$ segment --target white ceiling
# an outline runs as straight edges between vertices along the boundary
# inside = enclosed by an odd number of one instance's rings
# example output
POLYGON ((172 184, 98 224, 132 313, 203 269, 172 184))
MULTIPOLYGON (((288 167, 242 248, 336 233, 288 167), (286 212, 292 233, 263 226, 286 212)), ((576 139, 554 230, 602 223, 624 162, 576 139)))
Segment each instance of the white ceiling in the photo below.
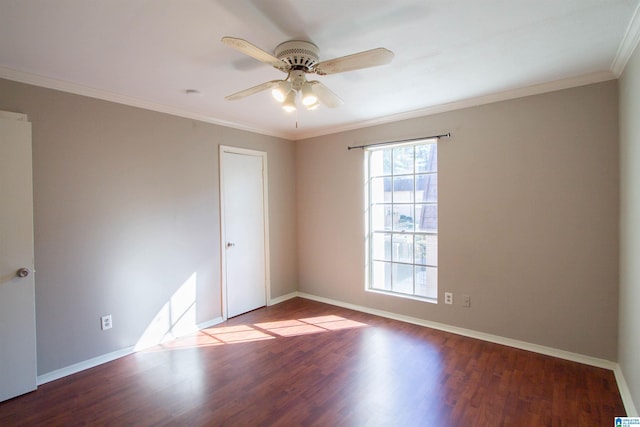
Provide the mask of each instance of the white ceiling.
POLYGON ((535 91, 615 78, 637 42, 638 0, 203 0, 0 0, 0 77, 12 79, 292 139, 298 139, 423 114, 456 105, 523 93, 522 89, 541 84, 535 91), (346 102, 337 109, 298 110, 298 114, 284 112, 267 91, 236 101, 226 101, 223 96, 285 75, 220 43, 222 36, 242 37, 270 53, 279 43, 292 39, 310 40, 320 48, 320 61, 383 46, 396 53, 391 65, 317 77, 346 102), (187 95, 186 89, 197 89, 201 95, 187 95))

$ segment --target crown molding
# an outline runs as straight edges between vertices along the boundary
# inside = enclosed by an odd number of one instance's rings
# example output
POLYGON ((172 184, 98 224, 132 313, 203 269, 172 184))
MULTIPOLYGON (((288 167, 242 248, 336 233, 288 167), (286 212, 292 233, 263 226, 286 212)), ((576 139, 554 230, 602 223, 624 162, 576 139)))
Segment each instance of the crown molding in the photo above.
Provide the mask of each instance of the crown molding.
POLYGON ((638 44, 640 40, 640 2, 636 8, 627 28, 624 36, 613 61, 610 68, 616 77, 619 78, 622 74, 627 64, 638 44))
POLYGON ((39 75, 0 66, 0 78, 18 82, 88 97, 103 100, 176 116, 195 120, 264 135, 292 140, 291 135, 272 131, 272 130, 249 126, 229 121, 217 119, 213 117, 181 109, 128 96, 117 93, 39 75))
POLYGON ((195 120, 259 134, 295 141, 353 130, 451 111, 544 93, 611 80, 617 77, 610 71, 606 71, 539 84, 481 96, 381 117, 347 124, 314 131, 305 132, 285 133, 224 120, 161 104, 143 100, 121 94, 64 81, 0 66, 0 78, 89 97, 195 120))
POLYGON ((499 92, 481 96, 424 108, 364 121, 351 123, 346 125, 318 131, 298 134, 297 140, 300 140, 368 127, 447 112, 513 99, 556 91, 616 79, 611 71, 604 71, 575 77, 499 92))

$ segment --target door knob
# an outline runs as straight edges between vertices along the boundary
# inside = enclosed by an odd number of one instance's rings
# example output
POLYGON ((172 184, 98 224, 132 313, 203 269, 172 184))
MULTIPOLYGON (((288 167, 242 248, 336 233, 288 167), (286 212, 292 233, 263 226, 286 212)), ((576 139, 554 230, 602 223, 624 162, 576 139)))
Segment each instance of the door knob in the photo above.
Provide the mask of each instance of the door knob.
POLYGON ((235 243, 228 242, 226 246, 228 247, 226 248, 230 248, 235 246, 235 243))
POLYGON ((30 271, 26 268, 20 268, 16 273, 16 274, 18 277, 23 278, 27 277, 30 273, 30 271))

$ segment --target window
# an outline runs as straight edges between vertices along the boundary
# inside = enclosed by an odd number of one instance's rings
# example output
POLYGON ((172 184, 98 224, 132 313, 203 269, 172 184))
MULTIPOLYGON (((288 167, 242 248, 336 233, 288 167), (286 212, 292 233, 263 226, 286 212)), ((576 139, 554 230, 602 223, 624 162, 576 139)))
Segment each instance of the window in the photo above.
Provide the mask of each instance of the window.
POLYGON ((398 145, 366 149, 367 169, 367 251, 368 257, 367 290, 437 302, 437 257, 438 253, 437 214, 437 140, 424 140, 411 145, 398 145))

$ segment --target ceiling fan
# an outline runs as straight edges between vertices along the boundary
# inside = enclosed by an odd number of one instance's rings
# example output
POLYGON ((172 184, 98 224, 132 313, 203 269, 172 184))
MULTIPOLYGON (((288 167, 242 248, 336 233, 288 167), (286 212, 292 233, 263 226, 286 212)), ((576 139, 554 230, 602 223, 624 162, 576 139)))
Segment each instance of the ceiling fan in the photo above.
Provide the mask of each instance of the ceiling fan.
POLYGON ((387 64, 391 62, 394 56, 393 52, 385 48, 377 48, 325 61, 319 62, 319 48, 314 44, 307 41, 293 40, 282 43, 275 48, 273 55, 257 47, 244 39, 229 37, 223 37, 221 41, 226 45, 275 68, 287 74, 286 78, 282 80, 272 80, 227 96, 226 100, 237 100, 268 89, 272 89, 272 96, 281 103, 286 112, 296 111, 296 99, 299 93, 303 104, 309 110, 317 108, 321 103, 332 109, 343 104, 342 100, 326 86, 317 80, 308 81, 305 74, 329 75, 387 64))

